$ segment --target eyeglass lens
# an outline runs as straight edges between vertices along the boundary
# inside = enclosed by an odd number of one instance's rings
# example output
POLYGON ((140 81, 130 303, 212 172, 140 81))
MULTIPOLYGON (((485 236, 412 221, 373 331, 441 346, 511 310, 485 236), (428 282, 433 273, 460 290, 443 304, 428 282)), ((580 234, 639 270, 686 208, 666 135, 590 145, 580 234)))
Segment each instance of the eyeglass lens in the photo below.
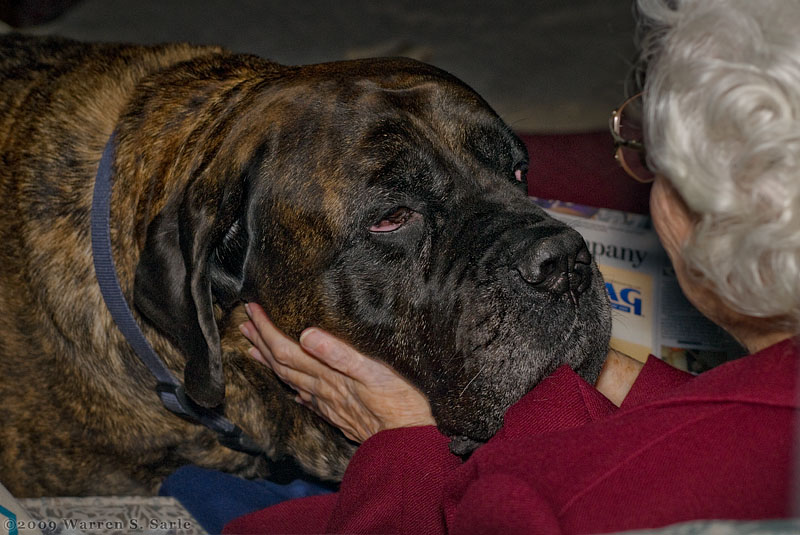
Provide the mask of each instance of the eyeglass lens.
POLYGON ((622 164, 636 179, 646 182, 654 178, 653 174, 647 167, 644 149, 642 150, 643 142, 642 119, 642 98, 635 98, 630 101, 619 110, 619 134, 622 139, 637 144, 637 148, 623 145, 619 147, 619 155, 622 164))

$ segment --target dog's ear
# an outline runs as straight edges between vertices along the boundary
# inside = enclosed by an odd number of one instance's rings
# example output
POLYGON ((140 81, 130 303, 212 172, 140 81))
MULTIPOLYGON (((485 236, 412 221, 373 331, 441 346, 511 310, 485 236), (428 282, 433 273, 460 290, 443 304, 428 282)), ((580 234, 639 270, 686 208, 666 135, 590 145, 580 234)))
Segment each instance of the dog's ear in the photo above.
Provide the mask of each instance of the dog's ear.
POLYGON ((183 375, 186 392, 192 400, 204 407, 216 407, 224 400, 225 388, 220 338, 215 315, 215 304, 225 309, 238 300, 243 278, 243 266, 249 244, 246 217, 250 168, 238 175, 225 180, 218 176, 215 180, 198 178, 192 182, 178 199, 168 204, 148 226, 145 244, 136 271, 134 289, 134 302, 137 309, 179 348, 187 358, 183 375))

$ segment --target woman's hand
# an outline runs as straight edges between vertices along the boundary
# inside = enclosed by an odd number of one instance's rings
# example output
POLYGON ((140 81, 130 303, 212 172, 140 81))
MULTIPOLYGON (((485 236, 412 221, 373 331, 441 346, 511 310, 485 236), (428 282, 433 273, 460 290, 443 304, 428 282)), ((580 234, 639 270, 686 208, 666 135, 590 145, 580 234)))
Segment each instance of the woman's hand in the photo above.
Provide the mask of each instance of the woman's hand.
POLYGON ((250 350, 251 356, 270 367, 278 376, 298 393, 298 400, 337 427, 350 439, 360 443, 381 430, 435 424, 427 398, 418 390, 385 364, 365 356, 332 335, 316 328, 306 329, 301 335, 299 345, 276 328, 259 305, 251 303, 246 307, 250 320, 239 328, 255 347, 250 350))
POLYGON ((643 363, 615 350, 611 349, 601 371, 595 386, 599 391, 617 406, 620 406, 627 395, 638 376, 643 366, 643 363))

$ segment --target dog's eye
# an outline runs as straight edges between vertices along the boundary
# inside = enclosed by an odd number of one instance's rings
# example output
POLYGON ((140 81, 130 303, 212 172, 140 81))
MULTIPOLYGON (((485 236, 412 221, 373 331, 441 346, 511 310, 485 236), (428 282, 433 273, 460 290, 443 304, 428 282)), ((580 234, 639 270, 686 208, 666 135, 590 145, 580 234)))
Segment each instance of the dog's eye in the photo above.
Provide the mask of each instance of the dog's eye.
POLYGON ((385 215, 376 223, 369 227, 369 231, 376 233, 383 233, 395 231, 408 223, 421 218, 421 214, 407 207, 398 207, 389 212, 385 215))

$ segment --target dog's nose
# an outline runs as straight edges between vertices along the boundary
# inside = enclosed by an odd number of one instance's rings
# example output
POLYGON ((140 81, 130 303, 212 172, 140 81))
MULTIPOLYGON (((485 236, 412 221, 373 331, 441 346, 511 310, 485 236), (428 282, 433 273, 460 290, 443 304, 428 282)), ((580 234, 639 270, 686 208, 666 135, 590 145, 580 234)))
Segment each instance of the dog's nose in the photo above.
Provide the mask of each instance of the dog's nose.
POLYGON ((516 265, 516 269, 524 280, 535 289, 559 295, 569 292, 575 297, 587 289, 592 276, 591 263, 591 256, 582 237, 576 231, 568 230, 538 240, 521 256, 516 265))

